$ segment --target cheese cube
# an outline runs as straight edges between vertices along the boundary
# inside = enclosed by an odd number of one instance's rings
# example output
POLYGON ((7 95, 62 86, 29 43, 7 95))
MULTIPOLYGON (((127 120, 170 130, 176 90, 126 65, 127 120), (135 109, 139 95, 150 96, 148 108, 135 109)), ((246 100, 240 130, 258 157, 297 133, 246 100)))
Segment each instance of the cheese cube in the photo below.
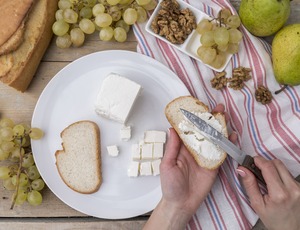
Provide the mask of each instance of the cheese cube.
POLYGON ((163 157, 164 147, 164 143, 154 143, 153 146, 153 159, 158 159, 163 157))
POLYGON ((153 175, 155 176, 160 174, 160 168, 161 160, 159 159, 152 161, 151 165, 152 163, 152 167, 153 175))
POLYGON ((135 160, 140 160, 141 158, 141 149, 139 144, 133 144, 132 147, 132 159, 135 160))
POLYGON ((130 140, 131 136, 131 127, 129 126, 123 126, 120 131, 121 140, 126 141, 130 140))
POLYGON ((144 134, 144 141, 147 143, 152 143, 150 142, 155 143, 153 142, 165 143, 166 141, 166 132, 162 131, 150 130, 152 131, 146 131, 144 134))
POLYGON ((145 176, 147 176, 152 175, 152 171, 151 162, 147 161, 149 162, 141 162, 140 169, 140 175, 145 176))
POLYGON ((123 124, 127 121, 130 112, 142 88, 139 84, 124 77, 114 73, 110 73, 103 81, 99 92, 96 99, 95 105, 95 109, 96 113, 109 119, 114 120, 123 124))
POLYGON ((127 175, 130 177, 137 177, 139 174, 139 167, 140 163, 136 161, 132 161, 130 164, 129 169, 128 167, 127 175))
POLYGON ((151 143, 144 143, 143 145, 142 143, 141 150, 141 159, 146 160, 150 160, 152 159, 153 151, 153 144, 151 143))
POLYGON ((107 150, 109 155, 113 157, 117 157, 119 153, 118 147, 115 145, 110 145, 112 146, 107 146, 107 150))

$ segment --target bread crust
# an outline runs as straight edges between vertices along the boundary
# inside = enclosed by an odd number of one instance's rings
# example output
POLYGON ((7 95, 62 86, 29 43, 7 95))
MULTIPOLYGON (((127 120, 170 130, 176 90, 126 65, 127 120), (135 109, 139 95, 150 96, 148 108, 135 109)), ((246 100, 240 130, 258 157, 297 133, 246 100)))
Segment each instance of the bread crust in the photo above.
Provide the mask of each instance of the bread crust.
MULTIPOLYGON (((171 125, 175 130, 181 139, 183 143, 195 160, 199 166, 211 170, 213 170, 217 168, 223 163, 227 155, 224 151, 221 158, 217 160, 210 160, 206 159, 202 156, 198 155, 193 148, 186 143, 183 137, 184 134, 182 132, 179 128, 179 124, 184 118, 184 116, 180 110, 180 108, 185 109, 189 111, 200 112, 209 112, 208 106, 199 100, 191 96, 183 96, 176 98, 169 103, 168 103, 165 109, 165 115, 167 119, 171 125)), ((228 132, 226 126, 225 115, 222 113, 211 113, 222 125, 224 131, 223 134, 228 138, 228 132)))
POLYGON ((101 157, 101 150, 100 135, 100 131, 99 126, 95 123, 91 121, 87 120, 82 120, 71 124, 64 129, 61 133, 60 135, 63 140, 64 136, 67 131, 73 126, 75 126, 82 123, 88 123, 92 125, 93 126, 93 130, 96 134, 94 138, 96 138, 94 140, 96 144, 96 153, 97 151, 96 158, 96 169, 94 173, 95 173, 97 177, 97 181, 95 186, 94 188, 89 190, 90 191, 83 191, 76 188, 71 185, 64 176, 64 175, 61 170, 60 165, 58 158, 60 154, 69 154, 67 153, 66 152, 65 144, 63 141, 62 145, 63 149, 61 150, 57 150, 55 153, 56 161, 56 165, 61 178, 68 187, 75 191, 79 193, 86 194, 90 194, 95 192, 98 191, 102 183, 102 178, 101 157))
MULTIPOLYGON (((4 83, 18 90, 19 91, 24 92, 28 87, 51 40, 53 34, 52 31, 52 25, 55 20, 55 12, 57 9, 57 0, 44 0, 42 1, 36 1, 32 7, 25 24, 25 29, 23 42, 19 45, 17 49, 7 54, 0 56, 0 59, 4 57, 5 59, 5 55, 13 55, 14 62, 12 66, 9 71, 6 71, 6 74, 0 76, 0 80, 4 83)), ((0 68, 5 68, 5 66, 0 66, 0 68)), ((0 62, 1 65, 1 59, 0 62)))

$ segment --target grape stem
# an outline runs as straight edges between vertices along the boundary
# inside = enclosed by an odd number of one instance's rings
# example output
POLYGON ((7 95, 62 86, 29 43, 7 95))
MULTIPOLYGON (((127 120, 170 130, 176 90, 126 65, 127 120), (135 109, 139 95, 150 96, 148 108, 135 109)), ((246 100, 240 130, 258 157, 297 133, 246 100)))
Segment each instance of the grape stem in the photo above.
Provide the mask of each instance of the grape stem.
POLYGON ((22 153, 21 153, 23 137, 21 135, 20 140, 20 146, 19 151, 20 157, 18 169, 16 177, 16 191, 13 196, 12 203, 10 209, 12 210, 14 207, 18 193, 19 189, 19 183, 21 171, 23 159, 22 153))

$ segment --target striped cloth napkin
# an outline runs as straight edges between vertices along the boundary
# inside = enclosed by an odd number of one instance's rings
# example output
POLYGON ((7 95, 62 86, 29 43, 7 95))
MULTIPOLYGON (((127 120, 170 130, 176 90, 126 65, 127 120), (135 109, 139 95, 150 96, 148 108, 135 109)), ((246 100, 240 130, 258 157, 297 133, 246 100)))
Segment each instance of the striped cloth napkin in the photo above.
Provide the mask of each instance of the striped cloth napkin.
MULTIPOLYGON (((284 162, 295 177, 300 173, 300 87, 290 87, 278 95, 274 95, 271 104, 263 105, 257 102, 254 95, 256 89, 261 85, 266 86, 272 93, 281 87, 276 81, 273 74, 271 59, 271 46, 264 41, 252 35, 242 25, 240 29, 244 35, 240 47, 239 53, 233 56, 225 70, 229 74, 235 68, 240 66, 252 68, 252 77, 241 90, 235 90, 227 87, 222 90, 212 89, 210 81, 216 73, 209 68, 178 50, 149 34, 145 30, 145 24, 139 24, 132 27, 138 42, 137 51, 153 58, 164 64, 174 72, 186 86, 191 94, 213 108, 219 103, 224 104, 231 118, 228 125, 229 131, 235 131, 238 135, 238 146, 250 155, 260 155, 268 159, 278 158, 284 162)), ((247 196, 240 183, 236 172, 237 162, 228 156, 221 168, 215 184, 207 198, 190 221, 186 229, 251 229, 259 218, 250 206, 247 196)), ((186 0, 189 4, 210 15, 216 17, 221 7, 226 7, 236 14, 236 11, 229 0, 186 0)))

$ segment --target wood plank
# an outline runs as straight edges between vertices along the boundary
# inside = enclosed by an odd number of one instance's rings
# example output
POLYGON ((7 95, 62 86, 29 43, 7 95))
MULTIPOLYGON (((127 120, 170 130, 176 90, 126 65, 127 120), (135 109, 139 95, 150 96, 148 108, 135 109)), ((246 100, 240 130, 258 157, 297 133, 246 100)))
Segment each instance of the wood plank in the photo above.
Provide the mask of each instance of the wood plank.
POLYGON ((59 219, 55 218, 51 219, 40 218, 32 219, 33 218, 28 219, 24 218, 18 219, 9 218, 9 219, 4 218, 0 220, 0 229, 29 230, 27 229, 34 230, 65 230, 69 229, 76 230, 76 229, 81 230, 83 229, 88 230, 106 229, 113 230, 140 230, 145 225, 146 221, 145 219, 135 219, 137 218, 126 220, 104 220, 93 218, 65 218, 59 219))

